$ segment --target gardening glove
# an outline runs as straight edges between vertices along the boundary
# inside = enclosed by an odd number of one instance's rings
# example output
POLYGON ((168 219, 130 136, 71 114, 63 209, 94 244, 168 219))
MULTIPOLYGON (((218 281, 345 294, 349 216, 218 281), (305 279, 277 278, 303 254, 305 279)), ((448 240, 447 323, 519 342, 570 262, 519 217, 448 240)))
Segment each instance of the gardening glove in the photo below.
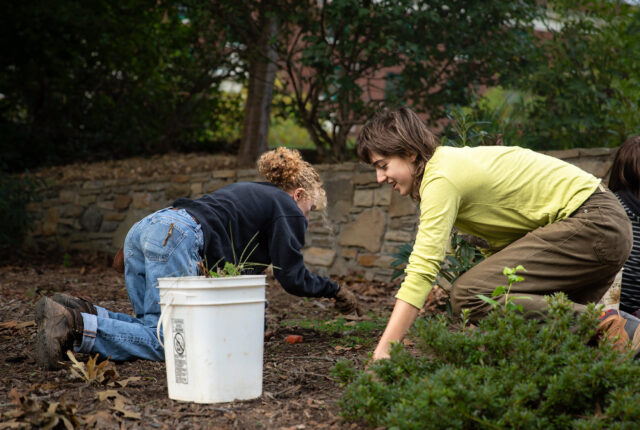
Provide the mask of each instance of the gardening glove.
POLYGON ((335 302, 334 305, 338 311, 345 314, 349 314, 355 311, 359 317, 363 312, 355 295, 344 286, 340 286, 334 298, 335 302))

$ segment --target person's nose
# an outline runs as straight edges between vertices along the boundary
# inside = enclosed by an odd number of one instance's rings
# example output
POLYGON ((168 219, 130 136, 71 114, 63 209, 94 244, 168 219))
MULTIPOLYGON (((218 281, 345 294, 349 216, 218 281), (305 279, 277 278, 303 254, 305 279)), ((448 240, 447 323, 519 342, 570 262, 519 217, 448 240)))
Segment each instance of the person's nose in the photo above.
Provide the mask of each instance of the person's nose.
POLYGON ((376 175, 377 181, 378 183, 382 183, 386 182, 387 176, 386 178, 386 174, 381 170, 383 169, 376 169, 376 175))

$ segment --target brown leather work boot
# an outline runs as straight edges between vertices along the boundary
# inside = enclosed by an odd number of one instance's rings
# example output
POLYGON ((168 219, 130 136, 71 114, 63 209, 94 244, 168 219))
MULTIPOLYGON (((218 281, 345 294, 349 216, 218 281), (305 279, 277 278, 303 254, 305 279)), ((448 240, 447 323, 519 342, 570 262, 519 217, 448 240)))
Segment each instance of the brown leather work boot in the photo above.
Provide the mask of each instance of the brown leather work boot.
POLYGON ((611 309, 602 313, 596 335, 605 338, 609 338, 615 349, 623 353, 629 349, 633 351, 632 355, 634 359, 640 359, 640 322, 632 315, 627 314, 618 310, 611 309))
POLYGON ((92 303, 85 299, 78 297, 71 296, 63 293, 56 293, 50 298, 54 301, 68 308, 75 309, 82 313, 86 313, 90 314, 97 315, 97 312, 95 308, 92 303))
POLYGON ((38 330, 35 343, 35 351, 36 361, 38 365, 48 370, 54 370, 62 368, 59 361, 63 360, 67 350, 73 347, 74 340, 79 340, 82 336, 83 325, 82 318, 79 311, 67 308, 47 297, 43 297, 38 302, 36 306, 35 316, 38 323, 38 330))

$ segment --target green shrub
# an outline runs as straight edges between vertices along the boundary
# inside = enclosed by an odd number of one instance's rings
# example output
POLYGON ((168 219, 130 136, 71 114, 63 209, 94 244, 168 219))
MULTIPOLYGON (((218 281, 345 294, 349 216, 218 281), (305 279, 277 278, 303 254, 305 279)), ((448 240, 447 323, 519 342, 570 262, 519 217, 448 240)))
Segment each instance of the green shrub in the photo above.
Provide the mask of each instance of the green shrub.
POLYGON ((21 177, 10 175, 0 171, 0 224, 2 227, 0 230, 0 249, 21 245, 23 239, 32 221, 32 219, 26 209, 26 205, 37 198, 37 191, 43 184, 42 180, 34 176, 27 173, 21 177))
POLYGON ((203 124, 204 128, 200 140, 203 150, 207 150, 207 145, 211 145, 211 142, 232 142, 240 140, 242 131, 242 123, 244 115, 244 109, 246 101, 246 90, 242 90, 241 92, 221 91, 213 102, 213 107, 209 113, 207 121, 203 124))
MULTIPOLYGON (((440 268, 440 275, 448 281, 453 282, 460 276, 474 266, 483 260, 484 256, 481 254, 480 250, 466 240, 454 230, 450 237, 450 252, 448 252, 440 268)), ((391 256, 395 258, 390 264, 394 269, 391 280, 396 279, 404 274, 404 268, 408 262, 413 249, 412 244, 403 244, 398 247, 396 252, 391 256)))
POLYGON ((297 124, 293 118, 284 118, 279 116, 277 117, 272 117, 269 133, 268 140, 270 148, 283 147, 299 149, 314 149, 315 146, 309 135, 308 131, 304 128, 297 124))
POLYGON ((640 419, 640 366, 627 355, 619 355, 607 341, 595 346, 587 346, 595 333, 598 310, 591 304, 587 312, 576 316, 571 310, 571 304, 563 293, 548 297, 550 311, 544 321, 527 320, 516 310, 494 311, 475 328, 464 327, 454 331, 445 317, 418 320, 414 332, 420 354, 415 356, 404 350, 401 344, 392 345, 391 359, 375 362, 369 371, 357 371, 352 363, 343 360, 332 371, 347 385, 340 403, 344 420, 392 428, 522 428, 526 429, 605 428, 633 428, 640 419))
POLYGON ((640 51, 636 48, 640 42, 640 11, 632 2, 560 1, 545 2, 545 9, 554 20, 562 25, 548 31, 547 36, 535 39, 536 49, 532 50, 525 69, 511 74, 512 86, 527 95, 520 107, 526 112, 526 119, 519 128, 521 133, 516 144, 539 150, 618 146, 628 137, 640 131, 640 111, 637 106, 640 99, 640 51))

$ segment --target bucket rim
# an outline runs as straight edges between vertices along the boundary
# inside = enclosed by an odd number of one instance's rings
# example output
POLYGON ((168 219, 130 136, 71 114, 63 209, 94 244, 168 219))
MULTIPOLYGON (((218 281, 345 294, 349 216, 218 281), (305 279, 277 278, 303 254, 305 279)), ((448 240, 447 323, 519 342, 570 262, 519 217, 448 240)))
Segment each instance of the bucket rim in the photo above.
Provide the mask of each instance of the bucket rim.
POLYGON ((243 276, 225 277, 221 277, 217 278, 201 276, 172 277, 158 278, 157 288, 162 291, 179 290, 215 290, 245 288, 264 288, 267 284, 266 279, 266 275, 241 275, 243 276))
POLYGON ((156 279, 159 281, 167 281, 179 279, 185 281, 196 281, 209 280, 214 281, 231 280, 248 279, 246 280, 255 279, 265 279, 267 275, 243 275, 235 276, 213 277, 200 276, 186 276, 164 277, 160 277, 156 279))

